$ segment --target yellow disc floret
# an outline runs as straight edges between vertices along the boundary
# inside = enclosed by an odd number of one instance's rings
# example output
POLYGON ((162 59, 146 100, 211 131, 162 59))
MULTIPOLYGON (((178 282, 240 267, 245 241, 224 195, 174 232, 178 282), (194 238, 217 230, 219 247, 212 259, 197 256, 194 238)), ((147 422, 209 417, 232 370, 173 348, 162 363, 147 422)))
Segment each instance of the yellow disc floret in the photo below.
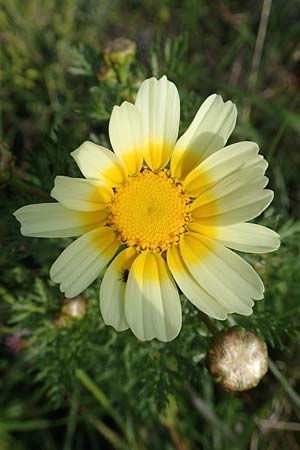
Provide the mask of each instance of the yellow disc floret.
POLYGON ((160 252, 164 251, 169 247, 179 242, 181 236, 186 230, 186 224, 190 221, 189 206, 190 202, 188 197, 184 192, 181 184, 176 182, 171 178, 166 170, 155 173, 145 168, 139 175, 133 177, 129 177, 123 185, 115 190, 115 194, 110 207, 109 223, 118 233, 123 243, 129 246, 136 246, 138 250, 143 250, 148 249, 155 252, 160 252))

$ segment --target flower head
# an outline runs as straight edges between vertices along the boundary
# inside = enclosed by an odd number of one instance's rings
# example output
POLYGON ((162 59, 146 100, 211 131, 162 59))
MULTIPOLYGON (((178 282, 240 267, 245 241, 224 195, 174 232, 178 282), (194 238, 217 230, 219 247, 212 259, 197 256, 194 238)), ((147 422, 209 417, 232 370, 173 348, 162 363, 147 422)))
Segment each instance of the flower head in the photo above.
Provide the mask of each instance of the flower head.
POLYGON ((237 114, 235 105, 230 101, 224 102, 220 95, 211 95, 203 103, 186 132, 178 139, 180 112, 179 96, 175 85, 164 76, 159 80, 153 78, 143 81, 134 104, 126 102, 113 108, 109 126, 110 139, 114 152, 91 142, 84 142, 72 155, 85 178, 57 177, 51 195, 58 203, 27 205, 14 213, 22 225, 21 231, 24 235, 39 237, 61 237, 80 236, 62 252, 51 268, 50 275, 67 297, 75 297, 91 284, 107 266, 100 289, 100 305, 104 322, 118 330, 131 329, 140 340, 157 339, 168 342, 177 336, 181 327, 181 306, 178 287, 197 308, 216 319, 225 319, 229 313, 251 314, 254 301, 263 298, 263 283, 252 267, 232 250, 263 253, 275 250, 279 245, 279 235, 267 228, 247 222, 260 214, 272 202, 273 192, 264 188, 269 180, 264 176, 267 164, 254 142, 241 142, 224 147, 235 125, 237 114))

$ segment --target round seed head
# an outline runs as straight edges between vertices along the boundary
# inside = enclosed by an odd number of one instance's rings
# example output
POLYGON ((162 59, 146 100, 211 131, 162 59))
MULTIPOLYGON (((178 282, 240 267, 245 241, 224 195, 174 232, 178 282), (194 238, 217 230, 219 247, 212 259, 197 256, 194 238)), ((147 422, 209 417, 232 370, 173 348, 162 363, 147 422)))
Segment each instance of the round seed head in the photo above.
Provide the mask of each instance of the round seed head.
POLYGON ((268 356, 267 347, 264 341, 253 332, 241 327, 233 327, 224 331, 213 339, 210 349, 207 356, 207 365, 216 382, 220 383, 226 390, 235 391, 244 391, 252 388, 256 386, 266 373, 268 369, 268 356))

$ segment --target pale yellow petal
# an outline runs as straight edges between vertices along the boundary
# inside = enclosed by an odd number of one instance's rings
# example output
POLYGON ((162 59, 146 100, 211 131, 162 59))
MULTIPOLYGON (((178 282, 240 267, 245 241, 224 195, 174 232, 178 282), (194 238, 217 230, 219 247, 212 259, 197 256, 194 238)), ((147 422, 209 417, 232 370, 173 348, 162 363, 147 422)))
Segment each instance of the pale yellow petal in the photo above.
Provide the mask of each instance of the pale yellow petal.
POLYGON ((63 251, 51 267, 50 272, 50 277, 55 283, 59 283, 61 292, 64 292, 67 298, 72 298, 79 294, 85 289, 94 281, 109 262, 116 252, 119 246, 119 242, 115 233, 111 228, 102 226, 85 234, 76 240, 63 251))
POLYGON ((120 159, 111 151, 101 146, 95 144, 89 141, 85 141, 81 146, 71 153, 72 157, 73 157, 82 173, 85 177, 99 180, 104 182, 110 187, 116 187, 123 183, 127 176, 127 169, 120 159))
POLYGON ((273 192, 265 189, 264 188, 268 182, 268 178, 263 176, 264 168, 257 166, 243 168, 222 179, 210 188, 206 190, 197 197, 191 206, 192 214, 192 219, 199 222, 203 225, 210 226, 221 226, 234 224, 253 219, 257 216, 269 205, 273 198, 273 192))
POLYGON ((93 229, 105 224, 107 220, 107 211, 105 210, 94 212, 81 212, 68 209, 58 203, 43 203, 41 204, 27 205, 17 210, 14 214, 16 218, 21 224, 21 233, 25 236, 51 238, 59 238, 77 236, 81 235, 93 229))
POLYGON ((253 301, 263 298, 264 287, 262 281, 254 270, 247 262, 230 250, 210 238, 191 232, 187 232, 180 241, 180 251, 182 258, 188 269, 204 290, 213 297, 226 308, 228 313, 238 313, 244 315, 248 315, 252 313, 253 301))
POLYGON ((105 209, 110 201, 112 200, 113 192, 106 184, 98 180, 64 177, 66 176, 57 176, 55 179, 55 185, 51 192, 52 197, 68 208, 83 211, 95 211, 105 209))
POLYGON ((266 227, 260 225, 249 223, 240 223, 223 227, 221 226, 205 226, 198 222, 194 222, 189 225, 189 230, 199 233, 205 236, 213 238, 227 247, 240 251, 252 253, 266 253, 274 251, 278 249, 280 245, 280 236, 272 230, 266 227))
POLYGON ((174 177, 181 180, 185 178, 191 170, 193 170, 197 165, 214 152, 224 147, 235 126, 237 115, 237 110, 234 104, 230 101, 224 102, 220 95, 213 94, 207 98, 201 106, 188 129, 179 139, 177 143, 171 159, 171 172, 174 177))
POLYGON ((243 168, 252 166, 255 164, 260 162, 262 157, 257 154, 259 149, 256 143, 250 142, 240 142, 223 148, 212 154, 207 158, 188 174, 183 183, 184 188, 192 197, 196 197, 210 188, 222 180, 243 168))
POLYGON ((117 255, 110 264, 105 273, 101 284, 100 293, 100 307, 103 319, 106 324, 112 326, 118 331, 123 331, 129 327, 125 315, 125 292, 128 273, 135 258, 138 255, 133 247, 129 247, 117 255))
POLYGON ((136 175, 141 169, 143 161, 143 154, 144 142, 142 120, 141 115, 136 106, 126 101, 119 106, 114 106, 109 123, 109 134, 111 143, 114 151, 124 163, 130 175, 136 175))
POLYGON ((204 206, 199 208, 193 212, 192 217, 194 220, 199 222, 203 225, 210 226, 222 226, 231 225, 245 221, 252 220, 258 216, 269 206, 273 199, 274 195, 273 191, 265 189, 263 190, 257 190, 250 192, 246 196, 245 191, 241 192, 242 198, 239 198, 238 193, 230 194, 224 202, 223 208, 218 209, 220 205, 216 202, 212 202, 204 206))
POLYGON ((180 115, 180 102, 177 87, 164 76, 160 80, 153 78, 147 79, 142 83, 137 95, 136 102, 136 106, 140 112, 142 119, 144 134, 144 158, 149 167, 153 170, 156 171, 164 167, 168 162, 176 142, 178 134, 180 115))
POLYGON ((201 286, 188 269, 184 262, 180 253, 179 247, 173 247, 167 250, 167 259, 168 265, 175 280, 181 290, 191 303, 207 315, 216 319, 223 320, 227 318, 228 308, 221 303, 215 298, 206 292, 201 286))
POLYGON ((147 252, 142 252, 135 260, 132 265, 129 274, 125 296, 125 312, 128 324, 135 335, 142 340, 149 340, 156 338, 162 341, 171 341, 178 335, 181 328, 181 306, 178 291, 171 274, 165 261, 159 254, 147 252))

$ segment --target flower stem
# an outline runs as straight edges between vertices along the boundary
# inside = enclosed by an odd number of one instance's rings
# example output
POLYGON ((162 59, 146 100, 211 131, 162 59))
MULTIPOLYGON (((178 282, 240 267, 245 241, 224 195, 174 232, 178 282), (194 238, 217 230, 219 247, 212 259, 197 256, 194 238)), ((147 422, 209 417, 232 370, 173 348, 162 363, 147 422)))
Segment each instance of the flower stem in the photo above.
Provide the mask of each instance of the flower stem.
POLYGON ((205 314, 200 311, 198 311, 199 316, 202 322, 204 322, 207 328, 210 332, 212 335, 216 335, 220 333, 220 331, 211 319, 205 314))
POLYGON ((97 418, 93 416, 87 416, 87 419, 89 423, 93 425, 98 432, 112 445, 114 449, 124 448, 124 442, 119 435, 104 423, 104 422, 97 418))
POLYGON ((74 437, 76 430, 76 425, 78 414, 79 407, 78 394, 78 386, 76 386, 71 399, 69 413, 67 421, 67 427, 65 436, 65 440, 63 450, 71 450, 74 437))
POLYGON ((103 408, 114 420, 130 444, 132 449, 135 450, 138 448, 134 439, 130 434, 127 429, 126 423, 123 420, 123 419, 113 407, 110 402, 108 398, 104 393, 91 379, 82 369, 77 369, 75 373, 77 377, 84 386, 92 393, 95 398, 103 408))
POLYGON ((291 386, 289 382, 285 377, 278 369, 271 359, 270 357, 269 360, 269 366, 270 370, 274 376, 280 383, 285 391, 289 396, 294 403, 295 406, 300 409, 300 398, 298 394, 296 392, 291 386))
POLYGON ((29 185, 24 181, 20 178, 14 174, 11 178, 10 180, 10 184, 16 189, 21 192, 27 194, 31 196, 38 197, 44 200, 49 200, 49 196, 47 193, 40 189, 29 185))

